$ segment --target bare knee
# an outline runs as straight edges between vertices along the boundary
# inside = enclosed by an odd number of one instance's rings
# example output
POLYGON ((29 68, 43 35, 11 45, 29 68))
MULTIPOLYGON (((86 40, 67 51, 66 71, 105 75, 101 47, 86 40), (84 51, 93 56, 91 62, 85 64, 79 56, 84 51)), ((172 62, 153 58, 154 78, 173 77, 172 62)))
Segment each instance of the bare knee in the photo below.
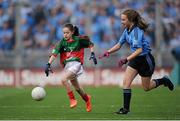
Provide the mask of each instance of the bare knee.
POLYGON ((131 86, 131 84, 127 83, 124 79, 123 84, 123 88, 125 89, 129 89, 131 86))
POLYGON ((65 87, 67 84, 68 83, 66 78, 65 78, 61 80, 62 83, 65 87))
POLYGON ((147 87, 143 87, 144 91, 147 91, 145 92, 150 91, 150 87, 148 85, 147 87))
POLYGON ((151 78, 152 77, 141 77, 142 83, 142 85, 145 92, 146 90, 146 92, 151 90, 151 80, 150 82, 151 78))
POLYGON ((66 83, 65 81, 64 81, 62 81, 62 85, 64 85, 65 87, 66 83))

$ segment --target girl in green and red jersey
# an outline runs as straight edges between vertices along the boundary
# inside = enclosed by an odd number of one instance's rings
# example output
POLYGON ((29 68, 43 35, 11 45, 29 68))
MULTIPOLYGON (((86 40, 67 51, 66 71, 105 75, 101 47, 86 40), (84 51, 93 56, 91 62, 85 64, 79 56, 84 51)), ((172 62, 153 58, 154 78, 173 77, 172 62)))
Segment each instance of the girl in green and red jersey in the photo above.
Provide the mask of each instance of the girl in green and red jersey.
POLYGON ((82 67, 84 59, 84 48, 90 48, 91 53, 90 60, 92 59, 95 65, 96 63, 97 65, 97 60, 94 53, 94 46, 92 42, 90 40, 88 36, 79 36, 79 32, 77 27, 72 25, 73 24, 65 24, 63 28, 63 34, 64 38, 56 44, 55 48, 52 50, 52 54, 49 59, 48 64, 46 64, 45 72, 47 77, 51 71, 51 64, 58 54, 60 54, 60 62, 64 68, 63 75, 61 81, 62 83, 65 87, 70 100, 70 108, 74 108, 77 104, 77 100, 76 100, 70 84, 68 81, 70 80, 71 84, 74 86, 75 90, 79 93, 82 98, 86 103, 86 111, 89 112, 90 112, 92 108, 91 103, 91 96, 85 93, 83 89, 80 86, 77 79, 78 76, 83 73, 83 67, 82 67))

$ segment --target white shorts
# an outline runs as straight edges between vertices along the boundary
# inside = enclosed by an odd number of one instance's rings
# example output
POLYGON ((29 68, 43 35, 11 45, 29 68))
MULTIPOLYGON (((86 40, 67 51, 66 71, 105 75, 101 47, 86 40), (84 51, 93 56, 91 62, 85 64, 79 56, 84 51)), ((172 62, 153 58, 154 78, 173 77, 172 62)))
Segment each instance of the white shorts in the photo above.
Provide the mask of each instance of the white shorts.
POLYGON ((67 70, 73 72, 76 76, 77 77, 82 74, 84 70, 83 67, 80 62, 76 61, 71 61, 73 62, 67 62, 64 68, 64 70, 67 70))

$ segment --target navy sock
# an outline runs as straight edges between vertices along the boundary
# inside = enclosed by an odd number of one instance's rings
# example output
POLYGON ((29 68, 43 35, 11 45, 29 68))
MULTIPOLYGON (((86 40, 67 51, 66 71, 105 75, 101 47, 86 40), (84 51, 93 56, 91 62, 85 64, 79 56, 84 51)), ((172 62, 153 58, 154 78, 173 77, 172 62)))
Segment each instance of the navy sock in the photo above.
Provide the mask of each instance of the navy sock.
POLYGON ((124 108, 128 110, 129 110, 131 97, 131 89, 123 89, 124 103, 124 108))
POLYGON ((154 82, 155 80, 156 86, 157 87, 161 85, 165 83, 164 82, 163 78, 159 78, 161 79, 153 79, 154 82))

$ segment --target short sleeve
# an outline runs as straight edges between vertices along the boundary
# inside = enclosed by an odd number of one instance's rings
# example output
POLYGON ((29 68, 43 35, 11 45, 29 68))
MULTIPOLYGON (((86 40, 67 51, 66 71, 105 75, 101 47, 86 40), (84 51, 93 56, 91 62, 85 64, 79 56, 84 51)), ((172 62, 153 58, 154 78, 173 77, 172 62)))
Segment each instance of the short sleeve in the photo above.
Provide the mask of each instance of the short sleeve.
POLYGON ((121 36, 119 40, 119 44, 122 45, 126 42, 126 35, 125 34, 126 30, 125 29, 121 36))
POLYGON ((58 42, 57 42, 51 53, 53 54, 51 55, 57 56, 60 52, 60 51, 62 44, 61 43, 63 42, 60 41, 58 42))

